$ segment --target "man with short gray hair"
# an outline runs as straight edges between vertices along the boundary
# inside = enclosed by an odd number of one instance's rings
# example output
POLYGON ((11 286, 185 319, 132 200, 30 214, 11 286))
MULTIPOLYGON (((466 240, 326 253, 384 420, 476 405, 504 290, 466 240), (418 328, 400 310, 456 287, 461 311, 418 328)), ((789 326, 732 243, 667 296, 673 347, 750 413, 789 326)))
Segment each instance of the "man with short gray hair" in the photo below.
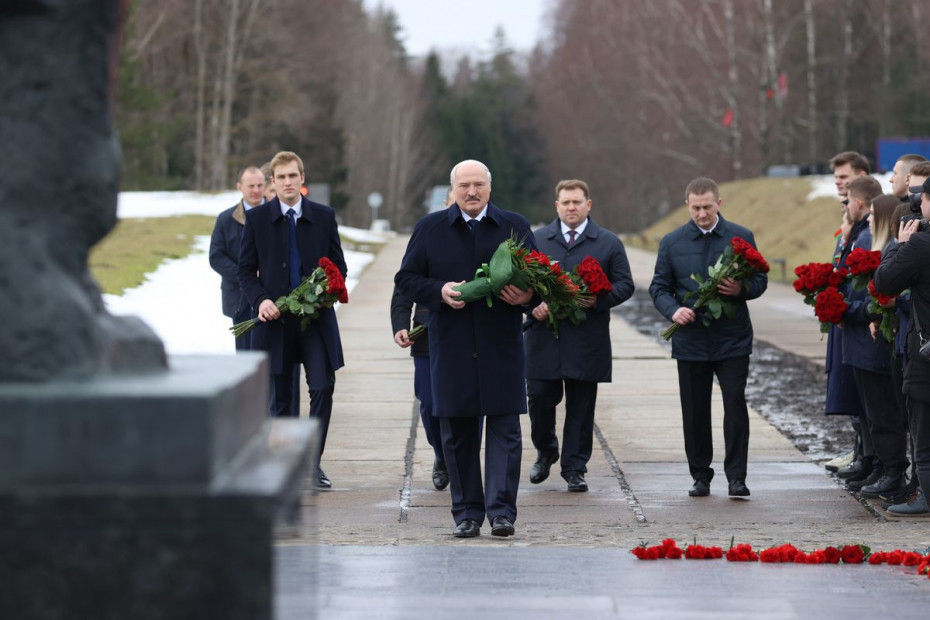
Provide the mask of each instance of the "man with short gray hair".
POLYGON ((502 210, 490 202, 491 173, 483 163, 468 159, 452 168, 451 179, 455 201, 447 210, 427 214, 416 224, 394 284, 403 296, 429 311, 427 318, 434 416, 439 418, 442 444, 449 478, 456 538, 478 537, 484 518, 489 518, 492 536, 513 536, 522 452, 520 414, 527 413, 522 324, 523 307, 533 298, 533 292, 507 284, 490 306, 482 301, 466 304, 454 287, 473 278, 477 267, 489 261, 499 244, 514 237, 531 250, 536 248, 528 221, 522 215, 502 210), (482 485, 480 418, 484 417, 486 438, 484 477, 487 486, 482 485))

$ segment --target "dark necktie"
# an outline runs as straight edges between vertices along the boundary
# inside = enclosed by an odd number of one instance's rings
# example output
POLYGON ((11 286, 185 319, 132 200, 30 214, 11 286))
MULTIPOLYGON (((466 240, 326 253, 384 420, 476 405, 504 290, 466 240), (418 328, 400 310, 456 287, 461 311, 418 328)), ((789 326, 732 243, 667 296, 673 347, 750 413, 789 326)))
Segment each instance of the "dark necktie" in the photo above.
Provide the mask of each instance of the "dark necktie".
POLYGON ((569 238, 568 243, 569 246, 573 245, 575 241, 576 235, 577 234, 575 230, 572 230, 568 231, 569 238))
POLYGON ((474 234, 476 232, 478 224, 478 220, 474 219, 467 221, 467 224, 470 230, 470 232, 474 234))
POLYGON ((300 259, 297 237, 296 216, 295 209, 289 208, 286 213, 288 217, 289 225, 289 286, 292 291, 299 285, 301 280, 300 259))

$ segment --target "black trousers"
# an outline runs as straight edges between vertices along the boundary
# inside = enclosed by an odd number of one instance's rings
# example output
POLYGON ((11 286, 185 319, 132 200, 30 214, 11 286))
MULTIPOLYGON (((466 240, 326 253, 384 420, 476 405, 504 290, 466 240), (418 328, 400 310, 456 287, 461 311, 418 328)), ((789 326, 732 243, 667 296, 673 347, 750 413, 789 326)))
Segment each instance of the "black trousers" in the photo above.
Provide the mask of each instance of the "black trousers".
POLYGON ((858 390, 868 421, 868 425, 876 457, 886 469, 895 469, 904 473, 908 466, 905 414, 899 409, 895 395, 891 376, 854 367, 854 373, 858 390))
POLYGON ((904 432, 908 435, 906 447, 907 453, 910 459, 911 475, 912 480, 916 480, 916 461, 914 440, 917 433, 912 429, 911 417, 903 390, 903 379, 904 355, 892 356, 891 365, 891 378, 896 401, 899 411, 903 412, 905 428, 904 432))
MULTIPOLYGON (((594 417, 598 386, 597 382, 564 379, 564 388, 566 416, 563 427, 561 459, 561 474, 566 480, 571 473, 583 473, 587 471, 586 465, 592 454, 594 417)), ((563 398, 563 380, 541 380, 529 379, 527 383, 528 406, 531 423, 531 436, 534 447, 541 453, 556 454, 559 450, 559 442, 556 432, 556 408, 563 398)))
MULTIPOLYGON (((242 336, 235 338, 235 349, 238 351, 246 351, 251 350, 251 333, 247 333, 242 336)), ((246 308, 246 310, 240 313, 237 313, 233 318, 233 325, 243 322, 252 318, 251 312, 251 308, 246 308)))
POLYGON ((921 489, 925 497, 930 498, 930 402, 917 399, 907 396, 907 404, 911 418, 914 435, 916 470, 921 489))
POLYGON ((310 399, 309 418, 318 420, 321 432, 320 446, 317 457, 317 467, 324 450, 332 411, 335 377, 335 372, 331 366, 323 343, 306 338, 300 338, 299 321, 291 321, 286 336, 283 365, 285 372, 271 375, 273 394, 272 417, 295 417, 299 415, 299 407, 294 407, 295 393, 299 384, 299 368, 298 363, 304 367, 310 399))
POLYGON ((711 402, 713 379, 716 374, 722 392, 724 411, 723 425, 725 448, 724 470, 728 481, 745 480, 747 469, 749 433, 749 422, 745 391, 748 375, 749 355, 720 361, 698 362, 678 360, 678 369, 685 449, 692 479, 710 482, 715 474, 711 465, 713 458, 713 445, 711 417, 711 402))
POLYGON ((517 514, 516 501, 521 467, 522 439, 519 414, 487 416, 484 423, 486 431, 484 482, 482 486, 482 472, 480 459, 481 435, 480 417, 439 417, 444 456, 449 476, 453 518, 457 525, 467 518, 483 523, 485 516, 490 520, 498 516, 505 516, 515 523, 517 514))

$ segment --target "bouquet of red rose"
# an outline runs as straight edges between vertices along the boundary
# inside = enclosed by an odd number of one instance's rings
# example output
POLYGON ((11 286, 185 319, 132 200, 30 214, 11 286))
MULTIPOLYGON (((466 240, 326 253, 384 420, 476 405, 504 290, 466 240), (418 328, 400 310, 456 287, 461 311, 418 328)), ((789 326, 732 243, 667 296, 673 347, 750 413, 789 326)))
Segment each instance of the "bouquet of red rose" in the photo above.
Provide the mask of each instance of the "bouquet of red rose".
POLYGON ((870 299, 867 309, 868 313, 880 315, 881 319, 879 325, 879 330, 885 339, 891 343, 894 339, 894 335, 899 326, 899 316, 893 304, 898 295, 891 296, 878 294, 875 288, 874 280, 870 279, 867 285, 870 299))
POLYGON ((804 296, 804 302, 809 305, 814 306, 816 302, 816 298, 819 293, 828 287, 838 288, 844 281, 848 273, 846 268, 835 270, 831 263, 809 263, 797 267, 794 272, 798 277, 793 284, 795 290, 804 296))
POLYGON ((820 322, 820 329, 821 333, 827 333, 832 325, 838 325, 842 322, 848 306, 842 293, 834 286, 829 286, 816 295, 814 309, 815 314, 820 322))
POLYGON ((865 290, 874 273, 880 264, 881 260, 881 251, 872 251, 858 248, 851 251, 846 260, 846 265, 849 271, 848 277, 852 283, 854 290, 859 291, 865 290))
MULTIPOLYGON (((744 281, 757 273, 768 273, 769 265, 763 257, 750 243, 739 237, 732 237, 730 244, 713 265, 708 268, 708 279, 704 279, 698 274, 692 274, 691 279, 698 283, 697 291, 686 293, 685 298, 697 295, 693 310, 706 306, 708 311, 703 317, 704 326, 710 325, 711 319, 719 319, 722 315, 731 318, 735 315, 736 307, 734 303, 719 294, 717 287, 724 278, 733 278, 739 281, 744 281)), ((660 336, 669 341, 681 326, 677 323, 673 323, 660 336)))
MULTIPOLYGON (((318 317, 320 308, 332 308, 336 302, 348 303, 348 294, 342 274, 334 263, 326 256, 319 260, 318 266, 290 293, 277 299, 275 305, 281 313, 289 313, 301 318, 301 330, 305 329, 311 320, 318 317)), ((235 337, 248 333, 261 321, 257 317, 234 325, 230 330, 235 337)))
POLYGON ((530 251, 525 248, 515 239, 511 238, 501 243, 488 263, 484 263, 476 270, 475 279, 457 286, 452 289, 463 293, 457 298, 465 303, 485 299, 489 307, 493 304, 493 299, 505 285, 512 284, 524 290, 532 288, 547 304, 566 307, 573 310, 581 308, 581 303, 587 296, 568 274, 562 271, 558 263, 552 262, 546 254, 534 250, 530 251))
MULTIPOLYGON (((564 274, 579 290, 578 296, 581 300, 590 299, 601 293, 606 293, 612 291, 612 285, 598 261, 590 256, 586 256, 570 273, 564 274)), ((576 326, 587 318, 586 310, 573 301, 567 304, 558 299, 549 302, 547 324, 553 331, 555 337, 559 338, 559 322, 568 319, 576 326)))

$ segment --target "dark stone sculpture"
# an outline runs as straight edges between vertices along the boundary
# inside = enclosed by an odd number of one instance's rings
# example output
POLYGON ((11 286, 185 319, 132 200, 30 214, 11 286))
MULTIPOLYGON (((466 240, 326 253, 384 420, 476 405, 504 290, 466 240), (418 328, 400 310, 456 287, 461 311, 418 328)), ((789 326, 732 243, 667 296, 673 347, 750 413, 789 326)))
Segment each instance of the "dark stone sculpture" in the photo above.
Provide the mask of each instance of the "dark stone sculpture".
POLYGON ((310 420, 272 420, 267 417, 268 369, 264 354, 174 357, 169 369, 161 340, 139 319, 110 316, 87 269, 88 250, 115 225, 120 153, 112 124, 111 98, 123 0, 0 0, 0 164, 0 492, 0 618, 133 620, 203 618, 270 620, 273 616, 273 534, 275 525, 296 515, 319 434, 310 420))
POLYGON ((158 337, 138 318, 110 316, 87 269, 87 253, 115 224, 119 173, 119 146, 112 124, 111 105, 123 0, 4 0, 0 5, 0 71, 4 93, 0 101, 0 158, 4 175, 0 183, 0 313, 4 326, 0 333, 0 383, 86 377, 98 372, 141 372, 167 368, 164 349, 158 337))

